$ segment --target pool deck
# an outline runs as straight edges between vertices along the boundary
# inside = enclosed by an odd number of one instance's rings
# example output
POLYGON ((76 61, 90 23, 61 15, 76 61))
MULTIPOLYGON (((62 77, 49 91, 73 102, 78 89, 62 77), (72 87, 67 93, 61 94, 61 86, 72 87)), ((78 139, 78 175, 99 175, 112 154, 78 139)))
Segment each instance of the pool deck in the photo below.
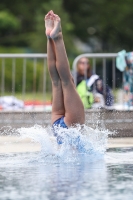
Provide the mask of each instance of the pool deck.
MULTIPOLYGON (((90 109, 85 111, 86 123, 86 125, 95 129, 96 128, 108 129, 109 130, 113 133, 110 137, 133 137, 133 110, 122 110, 120 111, 116 110, 98 109, 94 110, 90 109)), ((33 111, 26 111, 22 112, 16 111, 12 112, 6 111, 1 111, 0 114, 0 135, 2 135, 4 129, 4 133, 8 135, 8 131, 5 130, 9 129, 11 130, 11 129, 23 127, 30 127, 35 125, 36 124, 43 126, 46 126, 51 124, 51 113, 50 111, 46 112, 38 111, 39 112, 35 111, 31 110, 33 111)))
MULTIPOLYGON (((25 139, 21 139, 17 136, 0 136, 0 154, 7 153, 16 153, 35 152, 40 151, 41 148, 39 143, 35 143, 31 141, 32 140, 27 138, 25 139)), ((133 147, 133 137, 129 138, 130 137, 126 138, 125 137, 123 138, 109 138, 108 140, 108 144, 107 148, 125 147, 133 147)))

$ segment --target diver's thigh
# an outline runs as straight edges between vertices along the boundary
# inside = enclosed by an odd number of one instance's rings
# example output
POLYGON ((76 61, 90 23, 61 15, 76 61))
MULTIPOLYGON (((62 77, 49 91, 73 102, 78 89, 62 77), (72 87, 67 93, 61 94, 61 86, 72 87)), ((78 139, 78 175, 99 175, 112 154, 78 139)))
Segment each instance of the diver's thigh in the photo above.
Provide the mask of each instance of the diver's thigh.
POLYGON ((54 85, 52 82, 52 96, 53 94, 52 101, 52 122, 53 124, 56 120, 65 115, 64 101, 62 88, 61 83, 58 83, 58 85, 54 85))
POLYGON ((64 86, 63 84, 62 88, 63 86, 64 103, 65 111, 65 116, 64 120, 68 126, 76 123, 83 124, 85 123, 85 117, 84 108, 81 100, 77 92, 73 82, 70 82, 70 83, 64 86))

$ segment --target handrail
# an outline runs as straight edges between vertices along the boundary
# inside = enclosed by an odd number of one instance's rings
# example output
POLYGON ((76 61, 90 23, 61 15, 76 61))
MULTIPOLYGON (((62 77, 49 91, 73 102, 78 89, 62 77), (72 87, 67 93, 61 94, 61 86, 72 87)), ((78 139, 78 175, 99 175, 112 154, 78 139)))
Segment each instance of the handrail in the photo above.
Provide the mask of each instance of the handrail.
POLYGON ((29 53, 25 54, 17 53, 19 54, 10 53, 6 54, 2 53, 1 55, 0 53, 0 58, 46 58, 47 56, 47 54, 43 54, 37 53, 33 54, 35 53, 29 53))

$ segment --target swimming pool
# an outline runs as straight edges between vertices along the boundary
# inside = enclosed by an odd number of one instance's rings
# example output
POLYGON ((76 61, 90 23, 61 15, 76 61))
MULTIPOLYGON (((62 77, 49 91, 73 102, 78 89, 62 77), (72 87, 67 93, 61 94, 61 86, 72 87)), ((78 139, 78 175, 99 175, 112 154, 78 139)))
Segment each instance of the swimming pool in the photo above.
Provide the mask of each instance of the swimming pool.
MULTIPOLYGON (((46 154, 46 150, 43 146, 42 151, 21 153, 7 153, 9 154, 1 153, 0 156, 0 199, 3 200, 11 199, 9 200, 30 199, 39 200, 43 199, 45 200, 49 199, 53 200, 62 200, 66 199, 71 200, 90 199, 97 200, 111 199, 116 200, 121 199, 121 200, 133 198, 133 191, 132 187, 133 177, 133 148, 119 148, 109 149, 102 154, 93 154, 92 152, 88 154, 84 154, 80 153, 79 155, 75 154, 71 155, 71 159, 66 159, 62 161, 54 154, 50 153, 46 154)), ((105 136, 100 140, 101 146, 106 143, 102 141, 105 136)), ((39 138, 42 136, 39 134, 39 138)), ((23 129, 24 132, 27 131, 23 129)), ((35 138, 37 139, 37 135, 35 138)))

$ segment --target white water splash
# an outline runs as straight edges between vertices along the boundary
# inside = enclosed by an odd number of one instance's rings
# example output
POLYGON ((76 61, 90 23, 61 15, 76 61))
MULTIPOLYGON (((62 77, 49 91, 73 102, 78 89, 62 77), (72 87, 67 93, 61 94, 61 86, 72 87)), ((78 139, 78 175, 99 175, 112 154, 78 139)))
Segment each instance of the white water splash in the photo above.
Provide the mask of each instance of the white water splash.
POLYGON ((56 158, 56 160, 59 160, 65 162, 78 162, 82 157, 86 157, 90 160, 99 159, 103 156, 107 146, 107 139, 109 134, 109 130, 103 130, 93 129, 85 125, 81 127, 80 125, 66 129, 60 127, 56 128, 56 133, 58 133, 58 137, 55 137, 51 128, 52 127, 44 127, 37 125, 34 126, 29 128, 21 128, 17 130, 20 134, 22 139, 23 138, 30 138, 35 142, 39 142, 41 146, 40 158, 41 162, 46 162, 50 158, 54 163, 56 158), (61 140, 61 144, 58 144, 57 140, 61 140))

